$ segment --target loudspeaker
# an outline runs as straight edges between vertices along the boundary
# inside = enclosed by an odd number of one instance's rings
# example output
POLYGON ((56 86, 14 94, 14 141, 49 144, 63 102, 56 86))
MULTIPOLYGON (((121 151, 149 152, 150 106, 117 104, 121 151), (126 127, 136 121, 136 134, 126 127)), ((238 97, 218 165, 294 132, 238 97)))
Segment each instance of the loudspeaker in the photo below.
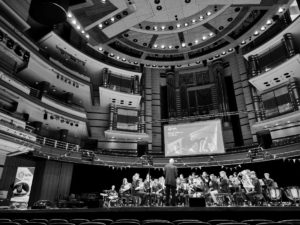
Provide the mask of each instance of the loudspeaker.
POLYGON ((205 198, 203 197, 199 197, 195 198, 191 198, 189 199, 190 207, 205 207, 206 205, 205 198))
POLYGON ((272 145, 272 139, 271 134, 269 130, 264 130, 262 131, 256 132, 257 140, 258 144, 263 148, 266 149, 271 147, 272 145))
POLYGON ((147 155, 148 153, 148 142, 137 142, 137 156, 140 157, 144 155, 147 155))

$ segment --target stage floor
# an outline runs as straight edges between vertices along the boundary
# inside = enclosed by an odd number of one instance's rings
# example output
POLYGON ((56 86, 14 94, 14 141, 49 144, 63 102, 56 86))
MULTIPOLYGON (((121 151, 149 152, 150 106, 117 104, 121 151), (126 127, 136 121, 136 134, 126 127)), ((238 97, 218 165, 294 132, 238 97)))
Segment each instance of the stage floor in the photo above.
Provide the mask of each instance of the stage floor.
POLYGON ((28 219, 37 218, 85 218, 89 219, 102 218, 109 218, 114 220, 122 218, 134 218, 142 220, 145 219, 166 219, 171 221, 177 219, 198 219, 203 221, 207 221, 211 219, 233 219, 239 221, 246 219, 271 219, 275 221, 286 219, 300 219, 300 207, 269 207, 263 206, 265 207, 125 207, 103 208, 97 208, 89 209, 81 208, 59 209, 42 209, 20 210, 0 210, 0 218, 24 218, 28 219))

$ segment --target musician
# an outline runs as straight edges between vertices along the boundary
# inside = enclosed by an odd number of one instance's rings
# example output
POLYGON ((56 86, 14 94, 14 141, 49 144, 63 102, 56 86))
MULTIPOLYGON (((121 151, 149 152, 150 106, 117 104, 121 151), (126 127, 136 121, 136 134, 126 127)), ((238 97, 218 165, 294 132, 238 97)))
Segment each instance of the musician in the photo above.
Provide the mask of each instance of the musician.
POLYGON ((209 189, 209 193, 214 203, 214 204, 218 204, 217 197, 216 199, 216 194, 218 194, 219 187, 219 183, 217 177, 213 174, 210 175, 209 189))
POLYGON ((147 205, 151 205, 151 199, 150 194, 151 196, 151 190, 153 183, 152 179, 151 178, 150 174, 148 174, 147 173, 146 178, 144 181, 144 189, 146 194, 145 199, 146 197, 145 201, 147 202, 147 205))
POLYGON ((225 171, 220 171, 219 174, 220 174, 220 178, 219 189, 220 193, 230 193, 229 186, 229 181, 228 179, 225 171))
POLYGON ((247 193, 246 194, 248 198, 253 205, 257 205, 259 202, 259 201, 263 200, 262 190, 261 185, 258 178, 256 177, 256 173, 253 171, 250 172, 250 177, 252 185, 253 185, 253 189, 247 193))
POLYGON ((263 180, 264 184, 266 187, 267 188, 277 188, 277 184, 274 180, 270 178, 270 174, 268 173, 264 173, 264 177, 263 180))
POLYGON ((142 178, 139 178, 138 182, 138 186, 135 188, 136 192, 136 196, 140 197, 138 199, 138 205, 145 205, 146 198, 147 194, 145 191, 145 185, 142 178))
POLYGON ((115 189, 115 185, 112 185, 111 190, 108 191, 108 199, 110 200, 109 202, 109 206, 115 206, 118 198, 118 193, 115 189))
POLYGON ((160 206, 162 204, 163 196, 163 187, 161 183, 160 183, 158 179, 154 179, 151 189, 151 201, 155 204, 153 205, 160 206))
POLYGON ((131 196, 131 183, 128 182, 127 178, 123 178, 122 184, 119 190, 119 193, 122 199, 125 199, 126 203, 126 205, 128 205, 130 194, 131 196))
POLYGON ((137 173, 133 175, 132 179, 131 192, 133 197, 134 203, 137 206, 139 202, 139 198, 137 194, 137 188, 139 185, 139 174, 137 173))
POLYGON ((231 175, 229 177, 229 186, 231 193, 239 192, 241 183, 237 176, 231 175))

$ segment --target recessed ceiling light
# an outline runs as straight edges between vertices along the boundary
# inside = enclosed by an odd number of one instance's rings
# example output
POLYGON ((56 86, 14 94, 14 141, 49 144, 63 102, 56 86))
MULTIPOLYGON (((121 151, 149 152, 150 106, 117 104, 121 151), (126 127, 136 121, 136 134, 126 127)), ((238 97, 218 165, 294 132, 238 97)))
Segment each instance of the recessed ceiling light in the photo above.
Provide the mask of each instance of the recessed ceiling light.
POLYGON ((263 31, 267 28, 264 26, 262 26, 261 29, 263 31))
POLYGON ((72 24, 76 25, 75 24, 77 23, 75 19, 73 19, 72 22, 72 24))
POLYGON ((196 45, 199 41, 197 39, 193 42, 195 42, 196 45))
POLYGON ((255 36, 259 35, 259 33, 260 32, 256 31, 254 33, 255 36))
POLYGON ((210 32, 209 35, 211 37, 215 34, 212 32, 210 32))
POLYGON ((66 15, 70 18, 72 17, 72 14, 70 12, 66 15))
POLYGON ((281 6, 278 10, 279 13, 282 13, 284 10, 281 6))
POLYGON ((115 58, 119 60, 120 58, 120 56, 118 56, 115 58))
POLYGON ((233 48, 231 48, 227 50, 229 51, 227 52, 232 52, 233 50, 233 48))
POLYGON ((161 25, 161 29, 164 30, 165 28, 164 24, 162 27, 161 25))
POLYGON ((186 43, 182 43, 181 45, 182 47, 186 47, 186 43))
POLYGON ((113 16, 110 20, 112 21, 110 22, 114 22, 115 20, 115 18, 113 16))
POLYGON ((165 45, 161 45, 161 48, 164 49, 165 47, 165 45))
POLYGON ((204 36, 203 35, 202 40, 206 40, 207 38, 208 37, 204 36))
POLYGON ((222 55, 225 55, 227 53, 224 51, 223 50, 222 55))
POLYGON ((87 34, 85 35, 88 40, 90 36, 89 35, 89 34, 87 34))
POLYGON ((103 27, 103 24, 99 24, 98 27, 101 28, 103 27))
POLYGON ((245 44, 246 42, 244 39, 241 43, 241 44, 245 44))
POLYGON ((110 53, 110 57, 114 57, 114 54, 112 53, 110 53))
POLYGON ((266 24, 268 25, 272 24, 272 20, 270 19, 268 20, 267 20, 266 24))
POLYGON ((77 24, 76 29, 80 30, 80 28, 81 28, 79 24, 78 26, 77 24))
POLYGON ((157 26, 154 26, 154 30, 157 30, 158 29, 157 26))
POLYGON ((196 21, 196 19, 194 19, 193 18, 192 23, 195 23, 196 21))
POLYGON ((80 32, 83 34, 86 32, 83 30, 80 32))
POLYGON ((187 27, 188 25, 187 21, 185 24, 184 22, 184 26, 187 27))
POLYGON ((210 16, 212 14, 209 10, 206 14, 208 16, 210 16))
POLYGON ((171 49, 172 49, 172 45, 169 45, 168 48, 171 49))
POLYGON ((122 58, 122 61, 126 61, 126 59, 124 58, 122 58))
POLYGON ((181 27, 181 24, 176 24, 176 27, 179 28, 181 27))
POLYGON ((159 45, 155 44, 153 46, 154 48, 158 48, 156 47, 159 45))
POLYGON ((201 22, 204 18, 201 14, 199 17, 199 18, 201 22))
POLYGON ((103 51, 103 48, 101 47, 99 47, 99 51, 103 51))
POLYGON ((156 65, 152 65, 152 67, 156 67, 156 65))
POLYGON ((101 0, 102 3, 106 3, 106 0, 101 0))

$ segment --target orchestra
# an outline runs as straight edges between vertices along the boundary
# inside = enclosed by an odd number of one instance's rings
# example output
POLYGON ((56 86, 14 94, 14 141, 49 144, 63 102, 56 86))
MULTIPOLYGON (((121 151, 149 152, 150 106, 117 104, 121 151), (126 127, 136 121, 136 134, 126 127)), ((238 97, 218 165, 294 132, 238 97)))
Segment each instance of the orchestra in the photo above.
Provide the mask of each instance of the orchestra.
MULTIPOLYGON (((209 174, 204 171, 201 175, 198 175, 194 172, 186 178, 181 173, 176 180, 176 192, 175 201, 177 206, 189 206, 189 202, 190 198, 205 198, 207 206, 244 205, 262 205, 263 202, 267 202, 267 197, 271 202, 273 197, 269 194, 277 193, 278 189, 277 183, 271 178, 269 173, 265 173, 263 179, 258 179, 254 171, 244 170, 239 173, 234 173, 228 177, 225 171, 220 171, 218 177, 214 174, 209 174)), ((132 182, 130 183, 127 178, 123 178, 122 184, 120 186, 119 192, 116 191, 114 184, 108 192, 105 201, 109 201, 111 203, 105 205, 110 206, 162 206, 166 205, 166 189, 164 176, 153 179, 148 173, 144 180, 143 180, 137 172, 132 178, 132 182)), ((101 194, 102 196, 106 196, 106 194, 101 194)))

